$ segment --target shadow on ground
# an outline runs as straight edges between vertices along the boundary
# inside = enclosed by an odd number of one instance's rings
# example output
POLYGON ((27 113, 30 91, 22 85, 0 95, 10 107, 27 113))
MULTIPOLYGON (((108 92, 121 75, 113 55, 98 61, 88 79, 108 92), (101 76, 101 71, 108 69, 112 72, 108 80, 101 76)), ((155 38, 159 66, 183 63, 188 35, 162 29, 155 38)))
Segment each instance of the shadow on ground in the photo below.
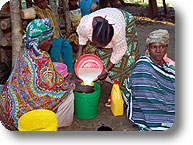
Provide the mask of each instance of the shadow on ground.
POLYGON ((120 116, 113 116, 113 115, 110 108, 105 106, 107 99, 110 94, 112 86, 110 83, 104 82, 101 86, 101 95, 99 99, 98 112, 97 118, 96 116, 95 118, 88 120, 83 120, 79 119, 74 116, 74 119, 72 125, 68 127, 59 128, 59 131, 97 131, 98 128, 103 124, 112 128, 113 131, 135 131, 138 129, 134 127, 132 127, 132 124, 128 119, 126 115, 126 110, 124 110, 124 115, 120 116))

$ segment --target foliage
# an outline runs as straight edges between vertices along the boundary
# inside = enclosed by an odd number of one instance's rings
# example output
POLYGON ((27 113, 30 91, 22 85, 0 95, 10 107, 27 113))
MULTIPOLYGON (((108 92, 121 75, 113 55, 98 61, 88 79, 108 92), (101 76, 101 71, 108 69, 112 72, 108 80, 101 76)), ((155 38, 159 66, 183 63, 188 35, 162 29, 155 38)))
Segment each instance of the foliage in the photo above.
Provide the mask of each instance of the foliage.
MULTIPOLYGON (((144 0, 144 2, 143 2, 139 0, 133 0, 132 2, 129 0, 124 0, 125 3, 129 3, 133 4, 140 5, 147 7, 148 7, 149 3, 149 0, 144 0)), ((157 0, 157 6, 159 7, 163 7, 163 1, 161 0, 157 0)), ((172 5, 170 3, 166 2, 166 6, 168 7, 172 7, 172 5)))

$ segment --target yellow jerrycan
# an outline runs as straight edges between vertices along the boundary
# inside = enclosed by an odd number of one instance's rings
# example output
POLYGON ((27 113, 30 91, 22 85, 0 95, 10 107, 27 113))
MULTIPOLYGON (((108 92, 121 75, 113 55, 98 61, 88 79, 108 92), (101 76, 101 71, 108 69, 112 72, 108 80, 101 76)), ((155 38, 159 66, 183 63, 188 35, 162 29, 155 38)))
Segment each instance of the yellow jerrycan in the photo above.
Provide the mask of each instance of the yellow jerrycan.
POLYGON ((114 116, 119 116, 123 115, 124 111, 124 103, 120 89, 119 84, 118 86, 118 82, 119 81, 115 80, 111 91, 111 110, 114 116))

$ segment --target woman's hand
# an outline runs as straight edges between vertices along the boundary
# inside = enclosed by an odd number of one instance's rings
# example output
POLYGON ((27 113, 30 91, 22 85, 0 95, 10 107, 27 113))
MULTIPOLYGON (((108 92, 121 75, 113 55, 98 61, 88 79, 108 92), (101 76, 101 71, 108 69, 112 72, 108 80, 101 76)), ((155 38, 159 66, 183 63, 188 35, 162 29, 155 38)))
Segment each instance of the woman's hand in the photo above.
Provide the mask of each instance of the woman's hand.
POLYGON ((98 77, 99 80, 103 80, 107 78, 108 73, 104 70, 103 71, 98 77))
POLYGON ((100 80, 106 79, 109 72, 114 66, 114 64, 110 61, 105 69, 103 69, 103 71, 98 77, 99 81, 100 80))
POLYGON ((83 49, 84 49, 86 45, 79 45, 78 51, 76 53, 75 57, 75 61, 77 61, 82 54, 83 53, 83 49))
POLYGON ((76 54, 75 55, 75 63, 77 61, 82 54, 82 52, 78 50, 76 54))

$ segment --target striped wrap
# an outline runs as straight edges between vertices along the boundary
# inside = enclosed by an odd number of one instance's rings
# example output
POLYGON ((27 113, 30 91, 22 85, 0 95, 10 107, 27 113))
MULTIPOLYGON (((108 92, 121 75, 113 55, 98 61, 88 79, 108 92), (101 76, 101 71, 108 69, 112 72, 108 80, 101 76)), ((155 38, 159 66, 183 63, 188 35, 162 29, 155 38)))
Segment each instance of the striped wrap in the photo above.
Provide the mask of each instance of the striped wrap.
POLYGON ((130 120, 139 127, 140 130, 147 131, 167 130, 169 128, 173 125, 175 117, 175 67, 167 63, 161 66, 157 65, 156 63, 152 61, 148 55, 145 55, 140 57, 140 58, 136 63, 130 74, 124 91, 123 96, 125 102, 125 106, 127 106, 127 115, 130 120))

